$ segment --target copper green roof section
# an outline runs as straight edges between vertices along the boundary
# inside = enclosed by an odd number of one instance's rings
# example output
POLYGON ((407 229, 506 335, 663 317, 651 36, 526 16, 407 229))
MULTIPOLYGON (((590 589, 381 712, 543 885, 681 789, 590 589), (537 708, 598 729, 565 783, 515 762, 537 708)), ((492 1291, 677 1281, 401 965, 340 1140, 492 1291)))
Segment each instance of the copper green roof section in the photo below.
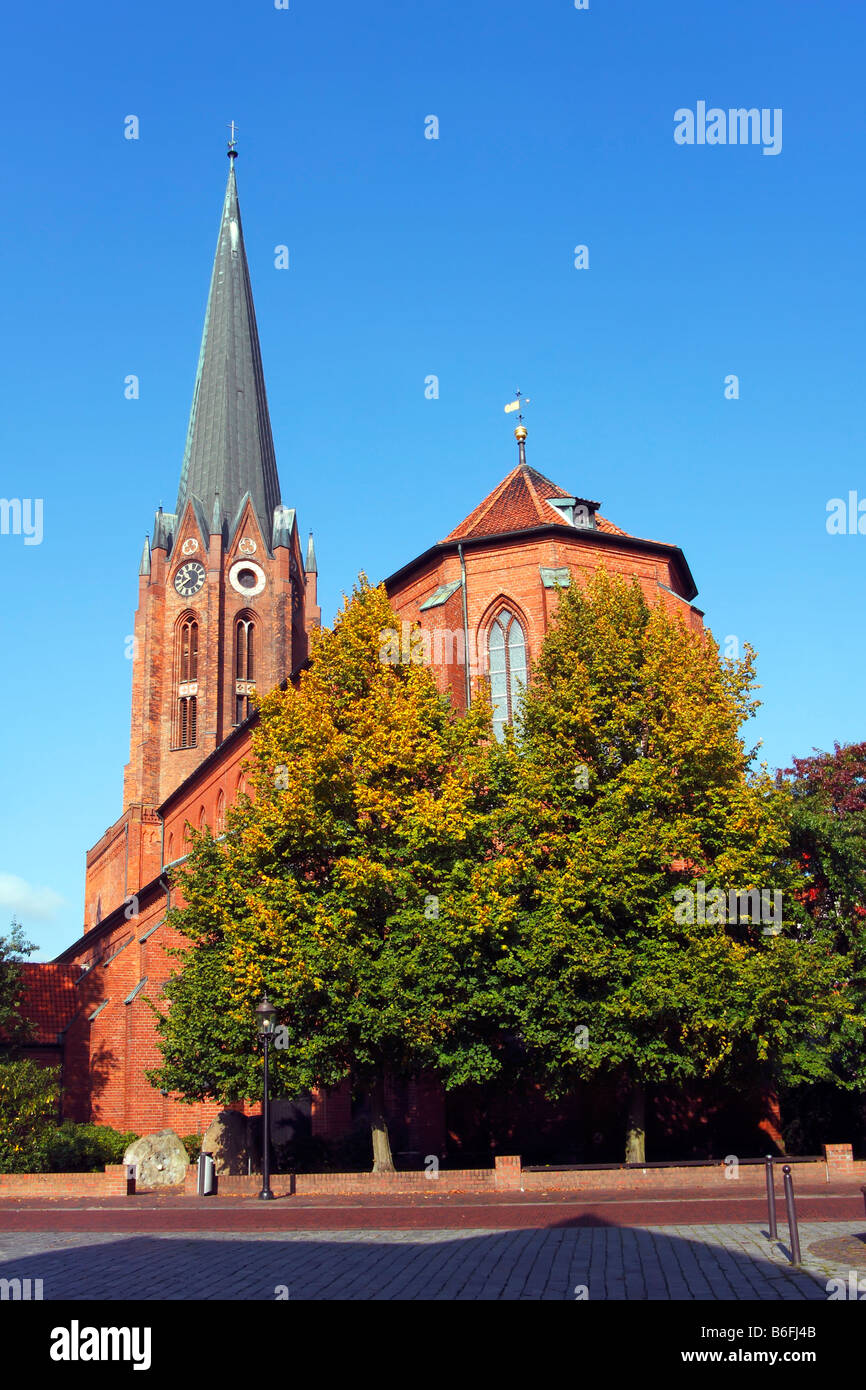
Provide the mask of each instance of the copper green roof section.
POLYGON ((232 157, 213 268, 176 510, 179 518, 189 498, 197 499, 209 521, 218 505, 223 523, 235 516, 245 494, 249 493, 261 524, 266 543, 270 543, 274 510, 281 500, 254 307, 243 237, 234 166, 232 157))

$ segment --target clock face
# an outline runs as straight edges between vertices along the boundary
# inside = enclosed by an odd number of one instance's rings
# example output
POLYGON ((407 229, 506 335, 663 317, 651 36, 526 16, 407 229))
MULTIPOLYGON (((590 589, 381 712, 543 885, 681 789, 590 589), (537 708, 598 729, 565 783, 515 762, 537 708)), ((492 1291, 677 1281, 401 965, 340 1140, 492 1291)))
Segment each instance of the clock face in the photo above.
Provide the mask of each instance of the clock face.
POLYGON ((177 592, 180 596, 188 598, 196 594, 202 587, 205 581, 205 570, 202 564, 196 561, 191 561, 182 565, 175 574, 174 585, 177 592))

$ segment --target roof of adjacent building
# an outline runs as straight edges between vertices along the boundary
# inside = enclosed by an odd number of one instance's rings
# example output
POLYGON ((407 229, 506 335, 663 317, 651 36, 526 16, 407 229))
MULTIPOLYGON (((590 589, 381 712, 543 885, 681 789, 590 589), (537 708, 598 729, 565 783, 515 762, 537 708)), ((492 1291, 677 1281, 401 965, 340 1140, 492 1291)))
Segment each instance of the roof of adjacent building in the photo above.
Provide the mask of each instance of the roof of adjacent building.
POLYGON ((23 1046, 56 1045, 59 1041, 59 1035, 70 1023, 76 1011, 75 981, 80 973, 80 968, 73 963, 59 962, 24 962, 21 967, 21 1016, 34 1025, 34 1035, 25 1042, 23 1046))
MULTIPOLYGON (((571 526, 562 513, 549 503, 549 499, 566 497, 567 492, 524 462, 516 466, 480 504, 445 538, 447 542, 481 536, 532 529, 540 525, 560 525, 571 531, 571 526)), ((628 534, 598 514, 597 503, 578 497, 574 501, 585 506, 593 514, 599 530, 624 536, 628 534)))
POLYGON ((233 520, 246 493, 250 495, 265 537, 270 541, 274 511, 281 499, 248 266, 245 251, 233 158, 228 178, 212 274, 175 515, 180 517, 188 500, 197 500, 209 524, 218 498, 223 521, 233 520))
POLYGON ((628 548, 663 556, 675 565, 683 586, 682 598, 688 602, 697 595, 697 588, 682 550, 677 546, 636 536, 615 525, 599 513, 597 502, 568 494, 551 480, 521 461, 466 518, 443 539, 412 559, 384 580, 388 592, 440 556, 469 548, 509 543, 514 535, 552 536, 559 530, 575 541, 603 548, 618 546, 620 537, 628 548), (582 519, 578 522, 578 507, 582 519))

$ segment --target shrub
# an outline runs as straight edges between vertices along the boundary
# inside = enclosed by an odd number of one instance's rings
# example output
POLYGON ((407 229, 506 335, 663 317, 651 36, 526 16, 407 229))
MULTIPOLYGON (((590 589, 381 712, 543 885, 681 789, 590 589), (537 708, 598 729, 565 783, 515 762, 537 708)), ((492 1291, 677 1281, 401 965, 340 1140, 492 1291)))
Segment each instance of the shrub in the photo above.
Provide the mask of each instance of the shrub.
POLYGON ((55 1172, 73 1172, 100 1171, 108 1164, 122 1163, 127 1147, 139 1137, 135 1132, 119 1132, 110 1127, 91 1123, 78 1124, 71 1121, 65 1121, 48 1136, 46 1147, 47 1170, 55 1172))
POLYGON ((0 1063, 0 1172, 45 1172, 47 1164, 46 1144, 56 1122, 59 1080, 59 1068, 42 1066, 32 1060, 24 1058, 1 1058, 0 1063))
POLYGON ((191 1134, 181 1137, 181 1141, 186 1149, 189 1159, 190 1165, 196 1165, 201 1152, 202 1142, 203 1136, 199 1134, 191 1134))

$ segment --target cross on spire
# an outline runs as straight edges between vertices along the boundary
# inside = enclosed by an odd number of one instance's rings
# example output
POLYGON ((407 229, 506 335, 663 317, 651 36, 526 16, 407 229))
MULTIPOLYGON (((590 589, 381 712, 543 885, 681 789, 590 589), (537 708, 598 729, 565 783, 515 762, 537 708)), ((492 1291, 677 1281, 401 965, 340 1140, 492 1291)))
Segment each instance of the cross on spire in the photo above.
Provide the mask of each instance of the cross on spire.
POLYGON ((233 119, 230 124, 231 135, 228 144, 228 157, 232 160, 237 159, 236 138, 237 129, 235 121, 233 119))

